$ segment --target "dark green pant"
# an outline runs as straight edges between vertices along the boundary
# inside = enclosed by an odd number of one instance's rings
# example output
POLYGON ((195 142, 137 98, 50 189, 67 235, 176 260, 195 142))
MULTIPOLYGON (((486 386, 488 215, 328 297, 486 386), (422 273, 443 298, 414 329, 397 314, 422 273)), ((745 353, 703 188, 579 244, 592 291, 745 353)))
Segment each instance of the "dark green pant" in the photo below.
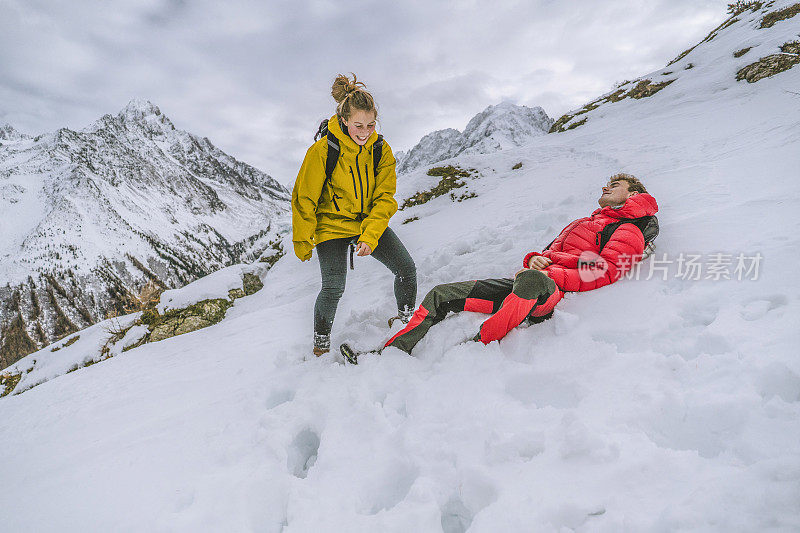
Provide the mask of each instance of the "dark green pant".
POLYGON ((388 341, 385 346, 393 346, 409 353, 433 325, 444 319, 448 312, 471 311, 492 314, 482 325, 477 339, 486 344, 503 337, 511 330, 529 317, 536 323, 550 317, 556 303, 563 297, 563 293, 547 275, 536 270, 524 270, 514 279, 504 278, 467 281, 438 285, 429 291, 407 326, 388 341))
MULTIPOLYGON (((317 254, 319 259, 322 279, 322 287, 315 304, 314 315, 314 333, 320 335, 329 335, 331 330, 339 300, 344 292, 347 273, 347 257, 348 247, 353 237, 327 240, 316 246, 317 254)), ((394 292, 399 311, 410 310, 415 306, 417 287, 415 263, 399 238, 391 229, 387 228, 380 238, 376 247, 371 256, 387 266, 395 276, 394 285, 394 292)))

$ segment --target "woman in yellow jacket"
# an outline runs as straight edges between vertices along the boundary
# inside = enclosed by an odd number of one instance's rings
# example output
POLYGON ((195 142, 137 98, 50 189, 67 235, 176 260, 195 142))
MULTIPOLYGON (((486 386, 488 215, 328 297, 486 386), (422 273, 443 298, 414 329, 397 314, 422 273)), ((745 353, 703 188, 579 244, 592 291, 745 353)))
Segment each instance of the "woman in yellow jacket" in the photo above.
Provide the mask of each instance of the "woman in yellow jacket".
POLYGON ((378 139, 375 129, 377 111, 373 98, 361 82, 339 74, 334 81, 331 93, 337 104, 337 113, 327 122, 327 134, 314 143, 307 152, 293 189, 292 202, 293 242, 295 253, 302 261, 309 260, 315 247, 319 258, 323 286, 314 305, 314 354, 320 356, 330 350, 330 333, 337 306, 345 287, 348 247, 355 244, 357 256, 371 255, 388 267, 395 275, 394 290, 398 308, 398 318, 407 323, 415 307, 417 285, 415 264, 401 241, 388 226, 389 220, 397 210, 395 160, 390 147, 384 142, 380 148, 380 159, 376 166, 373 157, 378 139), (339 156, 329 182, 326 178, 326 163, 331 140, 326 136, 333 136, 338 140, 339 156))

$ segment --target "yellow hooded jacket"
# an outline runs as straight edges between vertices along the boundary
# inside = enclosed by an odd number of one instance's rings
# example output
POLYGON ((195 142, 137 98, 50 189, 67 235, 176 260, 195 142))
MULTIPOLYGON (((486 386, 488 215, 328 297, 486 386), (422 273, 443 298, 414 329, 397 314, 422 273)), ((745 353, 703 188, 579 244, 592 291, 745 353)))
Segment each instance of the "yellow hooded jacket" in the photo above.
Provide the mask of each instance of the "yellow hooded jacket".
POLYGON ((372 149, 378 136, 374 131, 363 147, 356 144, 341 128, 337 117, 333 116, 328 123, 328 135, 335 135, 339 141, 340 155, 329 184, 325 185, 325 165, 328 149, 327 138, 323 137, 312 145, 308 150, 293 188, 292 204, 293 243, 296 256, 304 261, 311 258, 313 246, 330 239, 357 236, 374 250, 390 219, 397 210, 398 206, 394 196, 396 188, 395 158, 389 145, 384 142, 376 176, 374 172, 372 149))

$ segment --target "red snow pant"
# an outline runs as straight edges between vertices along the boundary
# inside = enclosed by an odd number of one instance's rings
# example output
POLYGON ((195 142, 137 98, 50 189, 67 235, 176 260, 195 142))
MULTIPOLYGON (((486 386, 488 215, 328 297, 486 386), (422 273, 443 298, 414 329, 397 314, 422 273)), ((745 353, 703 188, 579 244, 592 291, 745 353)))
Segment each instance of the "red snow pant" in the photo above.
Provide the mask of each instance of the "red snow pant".
POLYGON ((515 279, 491 279, 467 281, 438 285, 428 293, 408 324, 387 342, 385 347, 394 346, 410 354, 413 348, 433 325, 443 320, 448 312, 470 311, 494 314, 483 323, 475 340, 479 340, 485 344, 502 338, 511 330, 528 318, 535 322, 540 322, 550 317, 555 306, 564 294, 547 275, 537 270, 530 269, 519 273, 515 279))

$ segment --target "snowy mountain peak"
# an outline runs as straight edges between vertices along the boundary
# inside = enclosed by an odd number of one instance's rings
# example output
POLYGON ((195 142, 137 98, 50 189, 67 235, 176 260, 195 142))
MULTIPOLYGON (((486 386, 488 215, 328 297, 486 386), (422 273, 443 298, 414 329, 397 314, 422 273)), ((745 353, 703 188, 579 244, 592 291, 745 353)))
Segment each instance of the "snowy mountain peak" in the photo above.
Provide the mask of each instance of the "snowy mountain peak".
POLYGON ((158 106, 147 100, 137 98, 130 101, 116 116, 106 115, 90 126, 89 130, 95 131, 111 127, 112 129, 118 126, 143 129, 148 136, 162 135, 176 129, 168 117, 164 115, 158 106))
MULTIPOLYGON (((288 210, 289 192, 270 176, 222 152, 206 139, 175 128, 159 108, 147 100, 133 100, 116 115, 106 114, 86 128, 75 130, 65 128, 37 137, 37 142, 4 142, 0 156, 0 278, 9 284, 0 288, 0 364, 8 362, 71 331, 80 329, 128 306, 148 280, 162 287, 177 287, 232 263, 257 258, 269 245, 288 210)), ((21 135, 6 127, 3 136, 21 135)))
MULTIPOLYGON (((491 105, 471 119, 466 128, 463 135, 471 141, 467 143, 472 147, 477 146, 482 139, 491 137, 494 145, 502 149, 521 145, 530 138, 547 132, 553 122, 541 107, 535 107, 519 106, 509 102, 503 102, 497 105, 491 105)), ((484 151, 475 151, 475 153, 488 153, 484 151)))
POLYGON ((17 130, 12 126, 7 123, 0 127, 0 140, 14 141, 26 139, 31 138, 27 135, 22 133, 17 130))
POLYGON ((463 154, 483 154, 523 145, 532 138, 547 133, 553 122, 541 107, 518 106, 510 102, 503 102, 496 105, 491 105, 473 117, 468 123, 463 133, 451 128, 435 131, 423 137, 416 146, 406 153, 398 156, 397 172, 407 172, 424 165, 438 162, 463 154))
POLYGON ((118 115, 133 118, 148 117, 146 116, 154 115, 158 116, 162 114, 158 106, 157 106, 150 101, 145 99, 135 98, 134 97, 118 115))

